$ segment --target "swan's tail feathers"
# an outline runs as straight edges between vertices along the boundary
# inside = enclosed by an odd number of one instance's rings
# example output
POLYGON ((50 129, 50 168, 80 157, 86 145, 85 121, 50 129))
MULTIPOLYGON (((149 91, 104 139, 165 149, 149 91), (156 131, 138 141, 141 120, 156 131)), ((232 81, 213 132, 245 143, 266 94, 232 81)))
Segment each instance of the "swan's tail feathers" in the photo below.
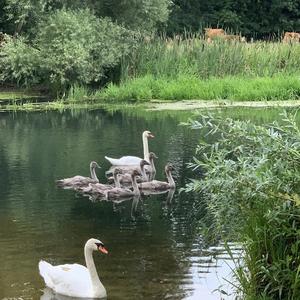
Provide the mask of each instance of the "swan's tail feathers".
POLYGON ((57 186, 64 186, 64 180, 62 179, 60 180, 56 180, 55 182, 57 186))
POLYGON ((120 160, 116 159, 115 159, 105 156, 105 160, 106 159, 113 165, 118 165, 118 161, 120 160))
POLYGON ((50 274, 53 267, 52 266, 52 265, 42 260, 41 260, 38 265, 40 274, 43 278, 47 287, 53 288, 54 286, 53 282, 49 274, 50 274))

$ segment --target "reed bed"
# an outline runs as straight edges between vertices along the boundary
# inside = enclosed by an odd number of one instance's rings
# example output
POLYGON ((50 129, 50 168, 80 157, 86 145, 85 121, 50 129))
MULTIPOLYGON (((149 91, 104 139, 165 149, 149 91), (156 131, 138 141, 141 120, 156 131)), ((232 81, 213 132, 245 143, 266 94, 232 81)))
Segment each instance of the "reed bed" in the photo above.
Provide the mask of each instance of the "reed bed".
POLYGON ((141 77, 150 74, 156 77, 166 77, 175 78, 180 74, 195 75, 200 78, 235 76, 239 75, 248 76, 273 76, 278 73, 291 74, 299 73, 300 57, 300 43, 294 43, 266 42, 244 43, 233 41, 227 41, 219 40, 208 43, 200 37, 195 37, 170 39, 160 38, 154 38, 150 41, 141 42, 132 54, 123 58, 121 65, 121 83, 132 78, 141 77))

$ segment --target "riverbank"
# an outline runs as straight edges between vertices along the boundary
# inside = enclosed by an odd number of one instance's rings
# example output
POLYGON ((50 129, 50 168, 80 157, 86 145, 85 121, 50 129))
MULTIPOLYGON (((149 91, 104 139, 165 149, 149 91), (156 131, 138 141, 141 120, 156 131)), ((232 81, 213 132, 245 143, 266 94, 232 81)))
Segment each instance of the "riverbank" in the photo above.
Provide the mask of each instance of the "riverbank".
POLYGON ((127 103, 95 103, 91 102, 87 103, 76 103, 59 101, 47 102, 24 102, 26 103, 19 102, 9 103, 3 106, 0 100, 0 112, 11 111, 44 111, 57 110, 80 109, 85 109, 89 110, 98 109, 115 110, 129 108, 139 109, 153 111, 187 111, 192 110, 230 108, 277 108, 300 107, 300 100, 270 101, 242 101, 220 100, 213 100, 207 101, 194 99, 196 100, 186 100, 176 101, 164 100, 166 101, 158 100, 153 100, 146 103, 137 103, 133 104, 127 103))

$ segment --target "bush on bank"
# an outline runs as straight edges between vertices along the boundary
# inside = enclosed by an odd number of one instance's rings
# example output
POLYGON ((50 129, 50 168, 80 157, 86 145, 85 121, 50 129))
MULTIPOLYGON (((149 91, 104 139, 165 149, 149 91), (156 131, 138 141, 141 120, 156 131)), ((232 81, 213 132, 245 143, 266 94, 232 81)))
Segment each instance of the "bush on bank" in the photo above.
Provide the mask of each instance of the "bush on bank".
POLYGON ((86 85, 100 81, 105 75, 106 70, 116 66, 119 62, 122 56, 129 52, 134 43, 134 38, 131 32, 105 18, 97 18, 90 10, 84 9, 74 11, 63 9, 55 11, 39 22, 36 37, 29 42, 24 38, 11 38, 1 47, 0 56, 0 78, 1 82, 9 82, 21 84, 28 86, 39 83, 52 87, 56 91, 63 91, 74 84, 79 84, 86 85))
POLYGON ((243 299, 300 299, 300 189, 300 136, 299 119, 297 112, 293 115, 284 113, 280 124, 276 123, 265 126, 258 126, 248 121, 241 121, 217 116, 201 115, 187 124, 193 129, 197 129, 210 136, 210 143, 200 142, 195 159, 191 166, 204 172, 204 178, 196 178, 186 187, 186 191, 191 191, 203 194, 212 223, 209 229, 212 236, 226 235, 229 239, 242 242, 244 246, 244 257, 239 263, 235 272, 238 281, 237 292, 243 295, 243 299))

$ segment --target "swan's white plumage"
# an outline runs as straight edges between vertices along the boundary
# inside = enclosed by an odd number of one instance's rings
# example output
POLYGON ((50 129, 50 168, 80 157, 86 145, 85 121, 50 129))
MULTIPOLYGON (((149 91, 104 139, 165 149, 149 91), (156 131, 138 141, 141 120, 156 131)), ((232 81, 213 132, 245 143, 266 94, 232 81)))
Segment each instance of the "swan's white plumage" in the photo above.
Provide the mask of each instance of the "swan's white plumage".
POLYGON ((94 296, 93 291, 92 284, 89 272, 85 266, 77 264, 66 264, 62 265, 54 266, 44 261, 40 261, 39 266, 40 275, 44 278, 46 285, 57 293, 59 294, 66 295, 72 297, 81 297, 85 298, 94 296))
POLYGON ((39 261, 39 270, 47 286, 53 290, 57 294, 79 298, 105 298, 107 295, 105 288, 99 279, 92 255, 93 251, 99 251, 106 254, 109 252, 104 248, 104 244, 98 239, 91 238, 85 243, 84 250, 85 261, 87 267, 77 264, 67 264, 54 266, 44 261, 39 261))
POLYGON ((121 166, 136 165, 140 165, 142 158, 140 158, 136 156, 124 156, 119 159, 109 158, 111 157, 105 156, 105 160, 106 158, 112 165, 117 166, 121 166))
MULTIPOLYGON (((135 156, 124 156, 118 159, 116 159, 109 157, 105 156, 105 157, 112 165, 119 166, 138 165, 140 165, 142 158, 135 156)), ((152 138, 155 136, 149 131, 144 131, 142 135, 143 147, 144 157, 143 159, 149 162, 149 156, 148 137, 152 138)))

